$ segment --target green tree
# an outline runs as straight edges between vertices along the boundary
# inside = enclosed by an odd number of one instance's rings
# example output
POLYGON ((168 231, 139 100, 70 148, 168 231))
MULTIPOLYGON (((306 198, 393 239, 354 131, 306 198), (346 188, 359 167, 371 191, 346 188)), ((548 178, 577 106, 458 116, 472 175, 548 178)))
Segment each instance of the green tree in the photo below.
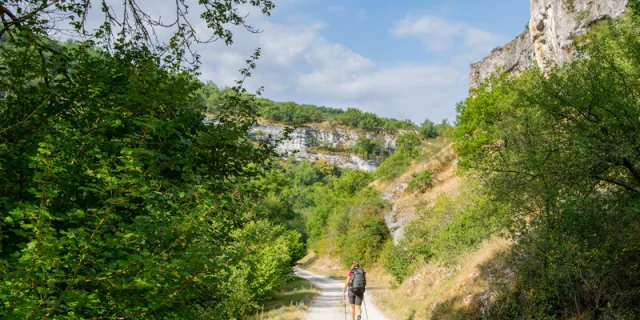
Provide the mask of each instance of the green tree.
POLYGON ((436 125, 431 121, 429 119, 425 119, 420 128, 420 134, 425 138, 435 138, 439 135, 436 129, 436 125))
MULTIPOLYGON (((256 123, 253 97, 241 88, 242 81, 223 98, 213 123, 205 123, 201 110, 203 85, 194 79, 199 57, 194 55, 194 67, 186 66, 188 45, 196 40, 194 30, 187 27, 184 3, 175 2, 178 14, 177 32, 167 45, 151 42, 148 31, 153 22, 134 1, 125 2, 129 15, 121 32, 113 35, 111 27, 119 22, 107 12, 107 21, 96 31, 84 31, 83 22, 90 1, 9 1, 0 4, 4 42, 0 43, 0 90, 7 93, 0 103, 0 237, 0 316, 4 318, 194 318, 204 315, 215 318, 239 317, 257 306, 258 300, 267 298, 288 275, 293 261, 302 255, 300 234, 279 224, 280 211, 265 212, 258 205, 266 196, 255 192, 250 181, 266 172, 275 153, 273 144, 253 144, 247 138, 246 131, 256 123), (73 28, 90 40, 62 45, 48 39, 50 15, 74 18, 73 28), (237 296, 242 291, 252 295, 237 296)), ((202 17, 217 37, 230 43, 233 36, 224 26, 245 23, 235 7, 248 1, 200 1, 206 9, 202 17)), ((267 15, 274 5, 269 1, 250 1, 267 15)), ((240 74, 248 77, 260 52, 256 54, 240 74)))
POLYGON ((419 135, 413 132, 411 132, 399 136, 396 140, 397 145, 399 150, 406 152, 410 154, 414 154, 417 152, 417 148, 421 145, 422 140, 419 135))
POLYGON ((361 155, 365 158, 368 158, 376 152, 379 147, 374 139, 369 138, 363 135, 358 137, 358 139, 352 149, 357 153, 361 155))
MULTIPOLYGON (((492 196, 503 201, 513 208, 513 215, 506 226, 518 234, 512 262, 518 271, 519 289, 511 296, 517 307, 509 310, 508 318, 585 316, 595 318, 633 318, 640 315, 638 305, 632 302, 638 299, 639 279, 629 271, 636 268, 640 245, 632 240, 637 234, 640 187, 640 102, 638 89, 640 85, 640 23, 637 17, 632 17, 599 23, 588 35, 576 40, 575 50, 577 59, 545 74, 533 69, 515 80, 504 76, 494 78, 478 89, 459 107, 456 143, 461 165, 479 171, 486 179, 492 196), (526 299, 524 292, 535 292, 534 296, 526 299)), ((502 300, 495 306, 510 304, 502 300)))

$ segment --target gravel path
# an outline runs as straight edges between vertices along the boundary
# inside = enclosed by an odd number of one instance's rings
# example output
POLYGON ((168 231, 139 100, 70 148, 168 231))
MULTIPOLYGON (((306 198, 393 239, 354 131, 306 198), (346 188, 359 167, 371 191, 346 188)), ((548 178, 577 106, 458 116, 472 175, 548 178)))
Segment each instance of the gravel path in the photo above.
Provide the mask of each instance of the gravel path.
MULTIPOLYGON (((336 280, 325 276, 319 275, 296 267, 294 268, 296 276, 310 281, 319 287, 322 292, 312 301, 307 318, 309 320, 345 320, 343 289, 344 281, 336 280)), ((371 300, 369 292, 365 292, 366 312, 364 303, 362 307, 362 320, 367 320, 367 311, 369 320, 388 320, 375 306, 371 300)), ((350 306, 347 304, 347 311, 349 311, 350 306)), ((349 316, 347 313, 347 320, 349 320, 349 316)))

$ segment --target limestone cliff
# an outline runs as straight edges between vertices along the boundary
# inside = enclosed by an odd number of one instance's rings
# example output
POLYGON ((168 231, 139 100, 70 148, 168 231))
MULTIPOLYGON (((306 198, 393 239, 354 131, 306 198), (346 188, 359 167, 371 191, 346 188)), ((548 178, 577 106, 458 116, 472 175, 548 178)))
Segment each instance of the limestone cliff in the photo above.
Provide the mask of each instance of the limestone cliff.
POLYGON ((568 47, 576 36, 585 33, 590 25, 599 20, 621 16, 626 10, 628 0, 530 0, 531 15, 527 30, 512 41, 503 47, 494 49, 491 54, 480 61, 471 65, 470 88, 476 87, 491 74, 499 69, 505 72, 517 74, 527 68, 536 65, 543 70, 556 65, 561 64, 571 58, 571 52, 568 47))
MULTIPOLYGON (((313 161, 324 159, 336 164, 340 167, 345 168, 355 168, 368 171, 375 171, 377 164, 373 161, 365 159, 345 151, 354 146, 359 137, 363 135, 373 139, 377 138, 377 134, 359 132, 354 129, 340 127, 336 128, 323 128, 319 126, 310 125, 297 128, 290 136, 289 139, 278 145, 277 151, 294 155, 297 159, 313 161), (326 152, 329 150, 335 150, 339 152, 326 152)), ((273 138, 281 138, 284 131, 284 126, 271 124, 260 123, 248 133, 252 139, 268 138, 270 136, 273 138)), ((396 143, 394 135, 383 134, 384 144, 384 148, 390 153, 394 152, 396 148, 396 143)))
POLYGON ((494 49, 491 54, 480 61, 471 65, 470 86, 472 88, 476 87, 494 72, 501 69, 504 72, 519 73, 535 64, 535 57, 532 39, 527 32, 524 32, 504 46, 494 49))

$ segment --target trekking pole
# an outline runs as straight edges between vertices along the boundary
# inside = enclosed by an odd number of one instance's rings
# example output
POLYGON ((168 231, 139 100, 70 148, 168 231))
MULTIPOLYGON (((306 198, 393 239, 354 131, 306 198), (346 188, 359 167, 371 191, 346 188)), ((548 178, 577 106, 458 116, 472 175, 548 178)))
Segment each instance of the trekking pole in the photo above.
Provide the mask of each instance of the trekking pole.
POLYGON ((343 300, 344 310, 344 314, 345 320, 347 320, 347 316, 346 305, 347 304, 346 299, 346 291, 343 291, 343 300))
POLYGON ((365 312, 367 320, 369 320, 368 315, 368 311, 366 305, 366 300, 364 298, 364 293, 363 295, 363 302, 365 310, 365 312))

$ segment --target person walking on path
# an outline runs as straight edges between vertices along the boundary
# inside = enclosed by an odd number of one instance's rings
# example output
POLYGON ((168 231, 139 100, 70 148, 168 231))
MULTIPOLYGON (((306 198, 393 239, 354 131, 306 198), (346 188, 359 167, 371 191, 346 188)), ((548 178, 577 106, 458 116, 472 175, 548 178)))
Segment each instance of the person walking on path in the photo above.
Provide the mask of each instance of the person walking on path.
POLYGON ((364 270, 360 268, 359 263, 353 262, 346 281, 343 288, 343 292, 347 291, 348 287, 348 296, 349 302, 351 306, 351 312, 350 312, 352 320, 361 320, 361 316, 362 312, 361 305, 364 299, 364 295, 366 284, 366 275, 364 270), (357 319, 355 316, 357 312, 357 319))

